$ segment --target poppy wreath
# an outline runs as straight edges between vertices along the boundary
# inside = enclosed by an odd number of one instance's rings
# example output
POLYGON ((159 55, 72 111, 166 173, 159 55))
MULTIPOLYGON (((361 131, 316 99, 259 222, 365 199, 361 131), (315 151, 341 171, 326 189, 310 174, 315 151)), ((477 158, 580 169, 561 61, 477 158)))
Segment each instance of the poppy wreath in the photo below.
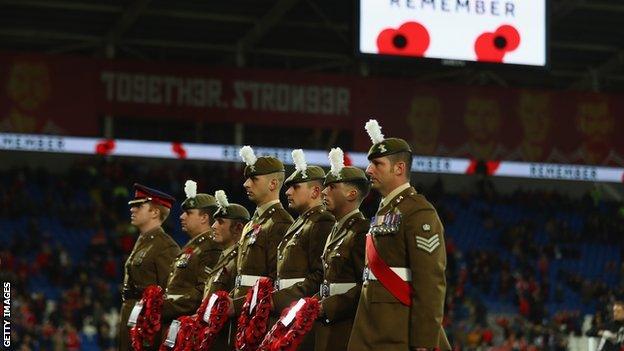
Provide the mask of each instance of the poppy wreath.
MULTIPOLYGON (((203 326, 202 325, 201 315, 202 317, 208 305, 208 299, 204 299, 197 310, 197 314, 190 316, 183 316, 177 319, 180 323, 178 331, 175 340, 175 344, 171 349, 175 351, 182 350, 193 350, 197 349, 199 342, 198 338, 199 332, 203 326)), ((158 351, 169 351, 170 349, 163 341, 158 351)))
POLYGON ((392 28, 386 28, 380 32, 377 38, 377 47, 380 54, 397 55, 421 57, 424 55, 430 44, 430 36, 427 29, 421 23, 411 21, 402 24, 398 29, 392 28))
MULTIPOLYGON (((182 316, 177 319, 180 323, 179 329, 175 340, 176 340, 175 344, 172 349, 174 351, 189 351, 196 350, 198 342, 196 337, 200 328, 200 323, 196 315, 191 316, 182 316)), ((168 350, 168 347, 163 343, 159 351, 163 351, 168 350)))
POLYGON ((271 308, 271 298, 274 287, 271 279, 264 277, 258 280, 253 288, 249 289, 239 317, 235 342, 235 346, 237 350, 256 350, 268 330, 269 316, 271 308), (255 309, 251 313, 250 308, 253 292, 256 288, 256 284, 258 290, 255 309))
POLYGON ((495 32, 486 32, 481 34, 475 41, 474 48, 478 61, 497 62, 501 62, 507 53, 515 50, 519 46, 521 39, 519 32, 513 26, 507 25, 502 25, 497 28, 495 32))
MULTIPOLYGON (((208 351, 211 347, 220 331, 222 330, 229 318, 228 312, 230 307, 230 304, 227 291, 219 291, 213 294, 217 295, 217 299, 212 306, 209 318, 207 324, 199 331, 198 336, 200 341, 199 350, 202 351, 208 351)), ((205 322, 203 318, 210 297, 207 297, 202 304, 203 308, 201 312, 201 305, 197 313, 199 319, 203 322, 205 322)))
POLYGON ((273 326, 271 330, 266 336, 257 351, 295 351, 299 347, 305 336, 312 328, 320 310, 320 303, 316 297, 304 298, 305 303, 296 313, 294 319, 286 326, 283 321, 289 312, 299 301, 293 302, 290 307, 285 309, 282 313, 279 321, 273 326))
POLYGON ((163 290, 160 286, 154 285, 149 285, 143 292, 142 300, 144 304, 144 307, 137 320, 137 324, 130 329, 130 335, 132 347, 137 351, 142 351, 144 346, 148 346, 152 345, 154 335, 160 331, 161 327, 161 312, 164 299, 163 294, 163 290))

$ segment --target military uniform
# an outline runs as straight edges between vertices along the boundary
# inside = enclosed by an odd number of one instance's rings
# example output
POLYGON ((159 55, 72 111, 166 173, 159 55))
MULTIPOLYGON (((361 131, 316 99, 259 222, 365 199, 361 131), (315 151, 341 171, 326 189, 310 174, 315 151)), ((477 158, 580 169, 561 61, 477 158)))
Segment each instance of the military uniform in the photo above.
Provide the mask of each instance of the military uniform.
MULTIPOLYGON (((316 325, 315 344, 315 350, 319 351, 330 350, 346 350, 348 344, 359 299, 362 283, 362 272, 364 267, 365 251, 365 236, 368 231, 369 222, 359 210, 355 209, 343 217, 333 228, 327 240, 322 256, 324 275, 319 294, 322 300, 323 312, 316 325)), ((345 182, 362 182, 369 183, 364 171, 354 167, 344 167, 336 174, 329 172, 325 180, 324 186, 334 183, 345 182)))
MULTIPOLYGON (((442 322, 446 287, 445 276, 446 258, 444 238, 444 229, 435 208, 406 182, 385 197, 371 225, 367 240, 365 279, 362 289, 355 320, 347 350, 404 350, 419 348, 450 350, 451 348, 442 326, 442 322), (376 253, 401 284, 408 288, 408 294, 400 294, 384 285, 380 280, 388 281, 388 274, 378 278, 371 270, 371 259, 376 253), (369 243, 374 245, 377 251, 369 250, 369 243), (401 301, 406 296, 407 304, 401 301)), ((391 138, 374 144, 369 153, 369 160, 403 151, 412 152, 404 140, 391 138)))
MULTIPOLYGON (((237 275, 232 295, 234 302, 235 315, 239 316, 248 289, 261 277, 268 277, 273 280, 276 278, 277 264, 277 247, 287 229, 294 220, 277 199, 259 206, 251 220, 245 227, 240 240, 236 263, 237 275)), ((244 172, 245 178, 285 171, 282 162, 273 157, 264 156, 256 158, 253 163, 247 163, 244 172)))
MULTIPOLYGON (((301 214, 297 219, 288 229, 278 247, 276 288, 279 289, 273 295, 274 312, 277 316, 293 302, 300 298, 312 296, 318 293, 320 285, 323 280, 323 269, 321 257, 327 238, 335 222, 335 217, 321 206, 316 206, 301 214)), ((320 167, 310 166, 307 170, 307 177, 303 178, 296 173, 286 180, 286 186, 298 182, 305 182, 313 180, 321 180, 326 176, 320 167)), ((303 343, 299 346, 298 350, 314 350, 314 329, 306 335, 303 343)))
MULTIPOLYGON (((140 235, 124 266, 124 278, 122 294, 123 299, 120 316, 119 331, 119 350, 131 350, 129 332, 127 324, 130 313, 137 302, 141 299, 143 291, 147 286, 155 284, 165 289, 173 260, 179 253, 180 249, 178 245, 160 226, 140 235)), ((174 199, 165 194, 135 183, 136 192, 134 200, 128 204, 132 204, 150 201, 163 200, 159 203, 164 204, 164 200, 169 201, 169 208, 174 199)), ((153 348, 158 349, 160 335, 155 335, 153 348)))
MULTIPOLYGON (((174 319, 180 316, 194 313, 201 303, 207 275, 205 268, 214 266, 220 256, 222 249, 212 238, 213 232, 209 230, 194 237, 185 245, 173 263, 166 290, 166 294, 162 309, 163 329, 174 319)), ((186 199, 181 206, 183 210, 200 209, 208 210, 212 216, 217 207, 214 197, 207 194, 201 193, 186 199)))
POLYGON ((256 213, 252 219, 244 228, 239 245, 236 266, 236 280, 233 294, 236 315, 240 314, 243 302, 248 290, 256 281, 260 277, 264 276, 275 280, 277 272, 277 247, 287 229, 293 221, 290 215, 277 200, 265 207, 257 209, 256 213))
MULTIPOLYGON (((206 266, 205 269, 207 276, 203 293, 203 299, 207 298, 218 291, 231 291, 234 287, 236 272, 236 261, 238 252, 239 244, 235 243, 222 251, 220 257, 215 265, 210 267, 206 266)), ((250 216, 248 211, 242 206, 235 204, 229 204, 227 214, 220 211, 215 212, 215 218, 226 218, 239 220, 244 222, 248 221, 250 216)), ((217 337, 210 350, 228 350, 232 348, 228 342, 228 335, 232 332, 227 324, 217 337)))
POLYGON ((212 267, 217 261, 221 253, 221 249, 215 241, 211 238, 212 231, 201 234, 190 240, 184 247, 181 252, 174 261, 173 268, 168 280, 165 298, 162 311, 162 316, 163 322, 167 324, 179 316, 193 314, 201 303, 205 283, 207 279, 206 267, 212 267))

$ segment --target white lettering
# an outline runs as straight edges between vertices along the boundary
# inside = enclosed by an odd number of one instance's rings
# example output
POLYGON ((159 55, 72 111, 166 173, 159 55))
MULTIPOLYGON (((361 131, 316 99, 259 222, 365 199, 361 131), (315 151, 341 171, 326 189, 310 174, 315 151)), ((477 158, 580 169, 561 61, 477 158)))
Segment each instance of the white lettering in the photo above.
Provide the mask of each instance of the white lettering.
POLYGON ((147 83, 147 102, 151 104, 158 104, 162 103, 162 94, 161 90, 162 84, 162 78, 155 76, 149 76, 147 83))
POLYGON ((232 102, 233 108, 261 111, 268 111, 288 113, 299 113, 333 115, 350 115, 350 93, 349 89, 342 87, 320 86, 308 86, 240 81, 234 81, 233 85, 234 95, 232 102))
POLYGON ((234 81, 233 85, 235 96, 232 102, 233 107, 237 109, 245 109, 246 107, 246 102, 243 91, 244 89, 245 84, 244 82, 234 81))
POLYGON ((113 100, 113 96, 114 86, 113 88, 114 80, 114 74, 113 74, 109 72, 102 72, 101 76, 101 80, 104 84, 106 89, 106 98, 109 102, 113 100))

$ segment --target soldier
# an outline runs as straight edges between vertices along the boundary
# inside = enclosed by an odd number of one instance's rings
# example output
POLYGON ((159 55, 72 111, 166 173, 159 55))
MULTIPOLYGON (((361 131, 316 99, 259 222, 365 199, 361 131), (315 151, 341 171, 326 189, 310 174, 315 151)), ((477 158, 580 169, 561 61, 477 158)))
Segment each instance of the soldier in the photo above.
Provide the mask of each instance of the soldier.
MULTIPOLYGON (((250 215, 246 208, 238 204, 228 203, 225 193, 218 190, 215 194, 219 208, 214 216, 215 221, 212 226, 214 230, 214 240, 223 247, 223 251, 214 267, 206 267, 207 278, 203 295, 205 299, 218 291, 231 291, 234 287, 236 272, 236 261, 238 249, 238 242, 244 227, 250 219, 250 215)), ((222 330, 215 341, 211 349, 214 350, 228 350, 233 348, 228 345, 228 334, 230 330, 222 330)))
MULTIPOLYGON (((298 213, 299 217, 295 221, 288 229, 278 247, 276 291, 272 296, 273 311, 278 315, 293 302, 303 297, 312 296, 318 293, 323 274, 321 256, 327 237, 335 223, 335 219, 333 215, 325 210, 322 204, 322 183, 325 177, 323 169, 317 166, 306 166, 303 150, 293 150, 293 159, 297 170, 284 182, 287 188, 286 194, 288 198, 289 207, 298 213)), ((314 329, 305 338, 297 350, 314 350, 314 329)))
MULTIPOLYGON (((160 227, 169 214, 170 210, 175 199, 169 195, 154 189, 135 183, 135 198, 129 202, 131 217, 131 224, 137 227, 140 233, 137 241, 125 264, 124 271, 124 280, 122 292, 122 303, 119 328, 119 350, 131 350, 128 323, 130 314, 137 301, 141 299, 144 288, 150 285, 156 284, 165 289, 171 268, 171 264, 180 251, 178 244, 160 227)), ((154 339, 155 350, 161 338, 158 334, 154 339)))
POLYGON ((446 286, 445 277, 446 258, 443 226, 434 207, 409 184, 412 156, 410 147, 404 140, 395 138, 384 138, 377 121, 371 120, 365 126, 374 144, 368 152, 369 165, 366 171, 372 181, 372 185, 383 197, 366 239, 366 266, 361 294, 349 343, 348 350, 425 350, 429 349, 450 350, 450 346, 442 326, 442 321, 446 286))
POLYGON ((324 181, 325 188, 322 193, 327 210, 333 214, 338 222, 334 225, 325 245, 322 255, 324 274, 323 282, 320 288, 321 305, 320 322, 316 327, 315 350, 346 350, 351 332, 360 294, 364 264, 366 234, 369 227, 369 222, 359 210, 360 204, 368 194, 371 187, 364 171, 356 167, 344 166, 344 154, 340 148, 330 150, 331 169, 324 181))
POLYGON ((167 285, 165 298, 162 309, 163 329, 174 319, 180 316, 194 313, 201 303, 206 279, 205 267, 212 267, 218 259, 221 253, 221 247, 213 240, 211 226, 213 221, 212 217, 217 207, 214 197, 203 193, 197 194, 197 185, 194 181, 188 180, 185 185, 186 200, 181 205, 183 211, 180 217, 182 228, 191 238, 174 261, 167 285))
POLYGON ((234 300, 232 313, 239 315, 247 292, 260 277, 268 277, 275 281, 277 262, 277 247, 287 229, 294 220, 282 206, 279 200, 279 193, 284 182, 284 165, 276 158, 268 156, 256 157, 252 148, 245 145, 239 152, 245 164, 244 175, 246 179, 243 185, 247 193, 248 198, 257 205, 256 211, 243 230, 239 244, 236 266, 237 270, 235 285, 232 295, 234 300))

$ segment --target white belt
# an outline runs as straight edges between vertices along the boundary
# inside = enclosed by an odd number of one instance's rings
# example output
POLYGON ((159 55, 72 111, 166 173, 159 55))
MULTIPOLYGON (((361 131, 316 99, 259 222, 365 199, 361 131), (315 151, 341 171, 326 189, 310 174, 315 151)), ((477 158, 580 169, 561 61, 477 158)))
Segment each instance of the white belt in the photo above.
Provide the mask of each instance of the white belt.
POLYGON ((331 283, 325 284, 325 283, 320 285, 320 294, 323 298, 338 294, 344 294, 352 288, 356 286, 356 283, 331 283))
POLYGON ((278 279, 275 284, 275 286, 277 290, 281 290, 287 288, 288 288, 297 283, 301 282, 305 280, 305 278, 291 278, 287 279, 278 279))
POLYGON ((240 274, 236 278, 235 286, 238 287, 242 286, 249 287, 253 286, 260 278, 263 278, 263 276, 249 275, 240 274))
MULTIPOLYGON (((410 269, 409 268, 401 267, 390 267, 391 270, 396 274, 404 281, 412 281, 412 273, 410 269)), ((363 279, 366 280, 378 280, 378 278, 374 275, 372 271, 369 267, 365 267, 364 270, 363 275, 363 279)))

